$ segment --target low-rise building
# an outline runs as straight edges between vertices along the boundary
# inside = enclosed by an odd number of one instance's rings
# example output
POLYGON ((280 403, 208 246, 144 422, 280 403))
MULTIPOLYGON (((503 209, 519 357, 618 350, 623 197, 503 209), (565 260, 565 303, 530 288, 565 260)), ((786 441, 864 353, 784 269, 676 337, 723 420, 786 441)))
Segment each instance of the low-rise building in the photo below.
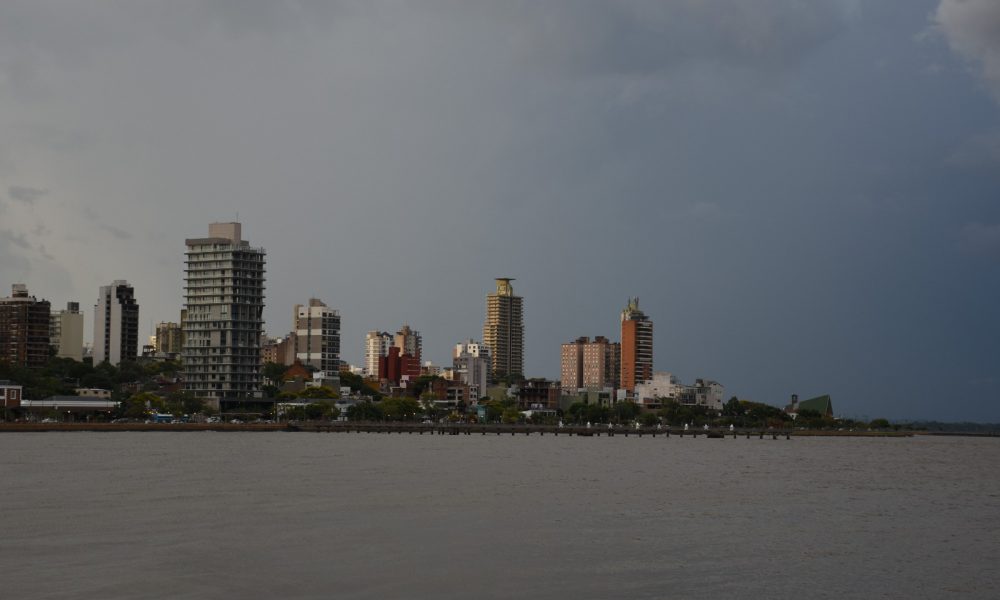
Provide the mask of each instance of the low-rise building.
POLYGON ((19 407, 23 396, 23 387, 8 380, 0 380, 0 399, 5 410, 19 407))
POLYGON ((561 391, 559 382, 538 378, 524 380, 516 389, 517 406, 518 410, 539 409, 558 409, 561 391))
POLYGON ((73 391, 80 397, 97 398, 110 399, 112 395, 111 390, 96 388, 77 388, 73 391))
POLYGON ((799 402, 797 393, 791 396, 791 403, 784 408, 785 412, 794 418, 801 410, 812 410, 818 412, 821 416, 833 417, 832 398, 828 394, 819 396, 799 402))
POLYGON ((696 379, 694 385, 686 385, 682 383, 672 374, 664 372, 656 372, 651 380, 636 385, 633 397, 635 402, 647 408, 653 409, 660 408, 664 401, 675 401, 681 404, 703 406, 712 410, 719 410, 723 409, 724 386, 718 382, 700 378, 696 379))

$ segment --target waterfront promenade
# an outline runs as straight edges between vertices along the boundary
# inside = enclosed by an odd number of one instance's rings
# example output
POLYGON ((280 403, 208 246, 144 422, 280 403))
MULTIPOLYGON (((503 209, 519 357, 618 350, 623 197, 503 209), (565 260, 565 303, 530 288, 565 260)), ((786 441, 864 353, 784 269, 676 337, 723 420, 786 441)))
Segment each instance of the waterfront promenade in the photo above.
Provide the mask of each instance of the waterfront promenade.
POLYGON ((0 423, 0 432, 114 432, 118 431, 149 432, 213 431, 218 432, 280 432, 400 434, 419 435, 556 435, 590 437, 644 437, 789 439, 793 436, 880 437, 911 437, 915 432, 851 431, 832 431, 758 428, 713 428, 709 429, 674 427, 636 427, 618 426, 610 427, 606 424, 580 425, 485 424, 469 423, 447 423, 308 421, 280 423, 0 423))

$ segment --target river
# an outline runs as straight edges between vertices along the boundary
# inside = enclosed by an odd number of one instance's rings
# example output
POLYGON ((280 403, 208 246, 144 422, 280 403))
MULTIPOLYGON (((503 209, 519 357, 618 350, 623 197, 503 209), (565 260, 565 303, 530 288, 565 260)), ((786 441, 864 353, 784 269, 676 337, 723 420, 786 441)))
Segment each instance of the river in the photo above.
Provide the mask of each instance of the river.
POLYGON ((1000 439, 932 437, 900 438, 697 439, 672 437, 439 436, 278 433, 0 433, 0 598, 379 598, 1000 598, 1000 439))

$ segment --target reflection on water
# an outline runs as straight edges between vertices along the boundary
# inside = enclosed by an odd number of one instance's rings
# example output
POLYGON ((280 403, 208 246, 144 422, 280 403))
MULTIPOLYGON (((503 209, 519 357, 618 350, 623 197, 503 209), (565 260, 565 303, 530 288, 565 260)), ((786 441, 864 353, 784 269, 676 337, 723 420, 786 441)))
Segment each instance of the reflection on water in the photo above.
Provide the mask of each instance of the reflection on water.
POLYGON ((615 437, 610 438, 198 432, 0 434, 0 565, 4 566, 3 598, 387 598, 718 598, 722 597, 993 598, 1000 596, 996 564, 1000 564, 1000 440, 966 438, 735 440, 615 437))

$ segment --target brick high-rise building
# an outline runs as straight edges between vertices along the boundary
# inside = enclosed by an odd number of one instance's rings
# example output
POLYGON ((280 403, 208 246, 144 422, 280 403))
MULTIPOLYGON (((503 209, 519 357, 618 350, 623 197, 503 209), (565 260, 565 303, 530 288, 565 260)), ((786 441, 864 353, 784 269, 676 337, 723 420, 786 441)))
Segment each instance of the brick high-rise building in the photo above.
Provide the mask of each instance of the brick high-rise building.
POLYGON ((28 288, 23 284, 13 284, 11 297, 0 298, 0 360, 15 366, 26 367, 40 367, 45 365, 50 355, 50 303, 28 295, 28 288))
POLYGON ((618 388, 619 384, 619 376, 621 349, 620 343, 610 341, 602 336, 596 336, 592 342, 588 337, 582 337, 573 342, 562 345, 561 356, 561 386, 563 390, 618 388))
POLYGON ((523 298, 515 295, 510 283, 514 278, 496 278, 496 292, 487 296, 486 315, 483 331, 483 342, 490 350, 492 362, 491 381, 495 382, 501 380, 520 381, 524 374, 524 343, 523 298))
POLYGON ((651 380, 653 376, 653 322, 639 308, 639 298, 630 298, 627 307, 621 312, 621 370, 620 385, 629 392, 633 392, 637 384, 651 380))
POLYGON ((184 336, 183 354, 185 389, 202 398, 217 400, 221 406, 224 402, 261 398, 261 343, 263 324, 265 268, 265 249, 252 247, 241 237, 241 223, 210 223, 208 238, 187 239, 184 336))
POLYGON ((98 301, 95 307, 93 354, 93 361, 95 365, 106 362, 114 366, 126 361, 135 361, 139 353, 138 325, 139 321, 139 307, 135 299, 133 287, 124 280, 116 280, 110 285, 100 287, 98 301))
POLYGON ((320 371, 338 373, 340 368, 340 336, 341 320, 339 312, 330 308, 320 300, 314 298, 309 300, 308 306, 294 305, 294 330, 293 339, 295 347, 295 359, 304 365, 311 366, 320 371))

